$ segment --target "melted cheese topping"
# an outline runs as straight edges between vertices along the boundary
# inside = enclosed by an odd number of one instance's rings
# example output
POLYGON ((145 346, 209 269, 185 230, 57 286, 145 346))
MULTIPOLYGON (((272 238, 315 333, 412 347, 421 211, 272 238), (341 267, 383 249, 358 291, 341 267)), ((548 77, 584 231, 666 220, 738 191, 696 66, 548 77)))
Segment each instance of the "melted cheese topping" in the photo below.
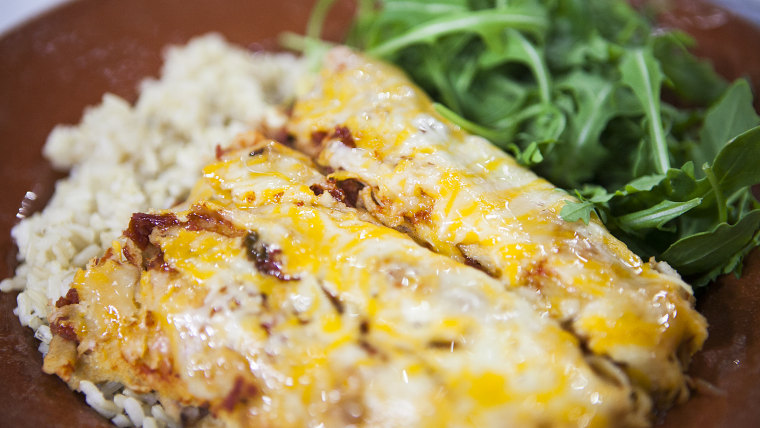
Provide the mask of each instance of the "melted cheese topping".
POLYGON ((274 142, 231 153, 207 168, 188 205, 151 216, 150 244, 142 251, 126 238, 77 275, 72 285, 80 301, 57 308, 51 321, 74 328, 79 345, 73 361, 63 362, 59 335, 45 365, 75 385, 80 379, 117 380, 139 391, 157 390, 163 399, 193 406, 207 406, 213 416, 231 426, 358 426, 481 427, 485 426, 568 427, 646 426, 648 403, 613 365, 584 356, 578 339, 537 309, 533 301, 480 271, 424 249, 398 231, 363 220, 362 214, 338 202, 328 193, 311 190, 332 185, 303 158, 274 142), (267 191, 280 197, 262 197, 267 191))
POLYGON ((465 133, 436 114, 429 99, 398 70, 340 48, 331 52, 313 90, 298 100, 288 129, 296 136, 298 147, 315 157, 317 162, 336 171, 332 176, 335 180, 355 179, 366 185, 360 194, 360 204, 384 224, 408 232, 412 237, 431 246, 437 252, 479 267, 509 287, 533 290, 552 317, 566 323, 591 351, 620 363, 637 384, 649 391, 663 408, 688 395, 683 370, 691 355, 699 349, 706 337, 706 322, 693 308, 691 288, 676 276, 662 273, 653 265, 644 263, 593 219, 589 225, 565 222, 558 213, 570 196, 517 164, 515 160, 483 139, 465 133), (345 140, 346 132, 352 137, 348 145, 345 140), (314 136, 327 135, 322 141, 314 136))

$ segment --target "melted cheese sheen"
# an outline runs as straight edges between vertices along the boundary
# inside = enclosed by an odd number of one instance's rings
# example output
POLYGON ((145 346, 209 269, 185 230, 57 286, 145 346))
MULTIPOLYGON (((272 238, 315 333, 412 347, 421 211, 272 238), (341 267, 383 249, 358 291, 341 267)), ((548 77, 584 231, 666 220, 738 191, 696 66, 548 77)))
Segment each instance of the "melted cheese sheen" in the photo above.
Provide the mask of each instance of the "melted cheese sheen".
MULTIPOLYGON (((117 380, 138 391, 158 391, 164 403, 208 407, 211 417, 232 426, 497 427, 593 427, 646 425, 649 407, 615 366, 582 352, 578 339, 536 309, 532 301, 480 271, 431 252, 395 230, 365 220, 364 215, 334 199, 326 189, 332 185, 302 156, 276 143, 256 142, 254 147, 226 154, 219 162, 209 165, 188 203, 171 211, 155 213, 146 249, 127 237, 77 275, 72 285, 79 301, 59 306, 50 318, 53 324, 67 326, 77 333, 75 341, 56 334, 44 367, 76 386, 80 380, 117 380)), ((256 140, 248 136, 242 146, 256 140)))
POLYGON ((331 52, 313 90, 296 101, 289 131, 296 136, 298 147, 316 158, 318 163, 337 171, 331 175, 335 180, 354 179, 366 185, 359 196, 360 204, 384 224, 402 230, 433 248, 437 252, 481 268, 510 288, 533 291, 549 315, 565 324, 594 354, 610 358, 624 367, 633 382, 651 393, 657 404, 664 408, 688 395, 683 371, 693 353, 700 348, 706 337, 706 321, 694 310, 690 287, 667 267, 643 262, 603 228, 596 218, 589 224, 565 222, 558 213, 570 196, 518 165, 514 159, 479 137, 471 136, 436 114, 429 99, 395 68, 339 48, 331 52))

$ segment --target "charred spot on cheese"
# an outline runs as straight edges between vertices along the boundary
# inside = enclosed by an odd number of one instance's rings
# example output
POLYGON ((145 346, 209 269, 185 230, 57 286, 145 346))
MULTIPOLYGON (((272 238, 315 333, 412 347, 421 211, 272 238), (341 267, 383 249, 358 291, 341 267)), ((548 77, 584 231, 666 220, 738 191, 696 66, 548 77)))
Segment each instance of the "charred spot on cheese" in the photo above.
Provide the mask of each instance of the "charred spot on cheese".
POLYGON ((341 125, 336 126, 334 131, 332 137, 333 138, 338 140, 346 146, 352 148, 356 147, 353 137, 349 128, 341 125))
POLYGON ((468 254, 469 253, 465 245, 458 244, 455 246, 459 251, 463 259, 463 263, 468 266, 475 268, 485 273, 494 278, 498 279, 501 275, 501 271, 497 268, 491 268, 478 260, 474 255, 468 254))
POLYGON ((144 213, 135 213, 132 216, 127 229, 124 231, 124 235, 131 240, 143 251, 149 243, 149 237, 154 228, 158 227, 164 229, 170 226, 178 225, 179 221, 173 213, 152 214, 144 213))
MULTIPOLYGON (((125 259, 131 264, 137 266, 142 264, 142 257, 137 250, 134 245, 124 245, 121 252, 125 259)), ((151 245, 147 245, 146 249, 152 246, 151 245)), ((110 247, 109 250, 113 250, 110 247)), ((146 250, 144 248, 143 252, 146 250)))
POLYGON ((360 334, 365 335, 369 333, 370 327, 369 321, 365 318, 364 317, 359 324, 359 330, 360 334))
POLYGON ((239 404, 246 404, 251 399, 256 398, 259 394, 259 388, 255 385, 238 376, 235 380, 233 387, 221 403, 221 408, 227 411, 231 411, 239 404))
POLYGON ((300 279, 296 276, 287 274, 282 271, 282 263, 280 260, 282 250, 278 248, 274 248, 260 241, 259 234, 255 231, 249 231, 243 239, 243 246, 246 251, 247 258, 253 262, 260 273, 267 275, 272 276, 282 281, 294 281, 300 279))
POLYGON ((103 256, 100 257, 95 259, 95 264, 99 264, 108 259, 111 258, 114 253, 113 247, 109 247, 106 251, 103 256))
POLYGON ((149 328, 155 327, 157 324, 155 316, 153 312, 148 310, 145 315, 145 326, 149 328))
POLYGON ((427 347, 433 349, 448 350, 452 352, 460 347, 460 343, 455 340, 435 339, 428 342, 427 347))
POLYGON ((287 132, 284 126, 281 126, 273 129, 265 126, 263 134, 267 138, 273 140, 285 145, 292 143, 292 138, 287 132))
POLYGON ((327 182, 329 186, 326 189, 331 196, 340 202, 346 204, 347 198, 345 192, 339 187, 338 187, 336 182, 333 178, 328 178, 327 182))
POLYGON ((522 281, 528 286, 540 292, 543 287, 543 283, 549 279, 551 272, 548 267, 546 258, 542 258, 531 264, 526 269, 522 281))
POLYGON ((421 223, 425 222, 429 222, 431 217, 431 208, 427 207, 417 211, 405 213, 404 215, 404 219, 413 224, 421 223))
POLYGON ((215 146, 215 158, 220 161, 225 153, 225 151, 226 150, 222 149, 221 145, 217 144, 215 146))
MULTIPOLYGON (((430 223, 434 211, 435 199, 428 194, 423 189, 418 189, 415 193, 416 206, 411 210, 406 211, 402 215, 404 219, 413 226, 423 223, 430 223)), ((377 201, 376 196, 373 191, 373 203, 379 206, 386 205, 390 205, 389 201, 382 203, 377 201)))
POLYGON ((311 137, 310 141, 314 147, 320 147, 327 136, 328 134, 326 131, 322 130, 317 130, 319 131, 314 131, 311 133, 311 137))
POLYGON ((330 303, 335 309, 338 314, 341 315, 344 313, 344 306, 338 295, 333 292, 324 286, 324 284, 320 284, 320 287, 330 303))
POLYGON ((380 351, 373 345, 366 340, 366 339, 363 338, 358 341, 359 345, 368 355, 373 356, 380 355, 380 351))
POLYGON ((68 291, 66 295, 59 298, 56 302, 55 307, 60 309, 61 307, 79 303, 79 297, 78 293, 76 289, 72 287, 68 291))
POLYGON ((222 216, 219 212, 209 209, 202 205, 195 205, 193 209, 187 216, 187 221, 182 224, 187 230, 194 231, 207 231, 230 237, 241 236, 246 232, 236 227, 228 220, 222 216))
POLYGON ((158 246, 150 245, 143 251, 142 264, 143 270, 159 270, 167 272, 171 272, 175 269, 165 261, 163 252, 158 246))
POLYGON ((264 148, 260 148, 255 150, 254 150, 249 153, 249 156, 252 157, 260 155, 263 153, 264 153, 264 148))
POLYGON ((271 322, 261 322, 259 325, 266 334, 268 338, 269 337, 270 337, 272 333, 272 329, 273 325, 271 322))
POLYGON ((50 329, 52 334, 72 342, 78 343, 78 338, 75 330, 68 320, 64 319, 57 319, 50 324, 50 329))
POLYGON ((314 183, 316 184, 312 184, 309 188, 313 192, 315 196, 319 196, 323 194, 325 190, 324 186, 318 183, 314 183))
MULTIPOLYGON (((123 247, 121 252, 124 257, 131 265, 139 267, 144 271, 157 269, 165 271, 171 271, 172 267, 165 262, 163 252, 160 248, 152 243, 149 238, 150 233, 148 233, 148 237, 142 248, 136 248, 141 245, 134 241, 127 241, 123 247)), ((100 261, 104 261, 110 258, 113 252, 113 248, 110 248, 106 253, 107 257, 103 257, 100 261)), ((160 227, 158 225, 153 228, 160 227)))
POLYGON ((351 207, 356 207, 358 199, 359 192, 365 187, 364 183, 352 178, 348 178, 350 179, 340 180, 335 182, 337 188, 341 190, 344 196, 343 202, 347 205, 351 207))
POLYGON ((338 140, 344 145, 350 148, 355 148, 356 146, 352 133, 348 127, 342 125, 338 125, 330 132, 322 129, 311 132, 310 139, 311 147, 306 151, 313 155, 319 153, 327 141, 332 140, 338 140))
POLYGON ((356 207, 359 193, 365 186, 364 184, 359 181, 354 179, 336 180, 329 176, 325 182, 326 185, 319 183, 312 184, 309 188, 316 196, 320 196, 325 192, 327 192, 336 200, 350 207, 356 207))

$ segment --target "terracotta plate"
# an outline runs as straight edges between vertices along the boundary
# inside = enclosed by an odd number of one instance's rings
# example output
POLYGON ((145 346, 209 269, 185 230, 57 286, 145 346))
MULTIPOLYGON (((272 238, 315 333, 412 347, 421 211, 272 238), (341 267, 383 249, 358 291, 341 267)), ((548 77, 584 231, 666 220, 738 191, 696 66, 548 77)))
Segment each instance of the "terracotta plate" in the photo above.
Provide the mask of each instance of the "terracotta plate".
MULTIPOLYGON (((276 35, 283 30, 302 31, 308 16, 312 1, 280 0, 273 2, 261 0, 152 0, 108 1, 82 0, 64 5, 6 34, 0 41, 0 143, 2 150, 0 177, 0 276, 10 276, 15 266, 15 248, 9 234, 19 212, 27 214, 41 208, 52 192, 54 180, 62 175, 53 171, 39 153, 47 135, 56 123, 78 123, 85 106, 97 104, 105 91, 135 100, 137 83, 144 77, 158 74, 163 46, 169 43, 183 43, 193 36, 212 31, 223 33, 229 40, 252 49, 274 49, 276 35), (23 199, 28 190, 38 195, 36 200, 23 199)), ((726 278, 700 297, 699 308, 711 322, 710 337, 704 350, 696 357, 690 373, 715 385, 721 392, 717 395, 699 395, 669 413, 662 423, 669 427, 755 427, 760 417, 760 328, 760 252, 753 253, 743 279, 726 278)), ((12 312, 16 296, 0 293, 0 425, 19 427, 98 427, 110 425, 86 405, 80 395, 71 392, 59 379, 41 373, 41 359, 30 329, 22 328, 12 312)), ((720 71, 731 76, 747 74, 760 83, 760 58, 754 49, 760 45, 760 31, 712 8, 699 7, 685 0, 678 11, 663 17, 664 24, 682 26, 703 42, 700 53, 717 59, 720 71)), ((340 4, 327 25, 327 36, 336 40, 344 30, 352 9, 349 1, 340 4)))

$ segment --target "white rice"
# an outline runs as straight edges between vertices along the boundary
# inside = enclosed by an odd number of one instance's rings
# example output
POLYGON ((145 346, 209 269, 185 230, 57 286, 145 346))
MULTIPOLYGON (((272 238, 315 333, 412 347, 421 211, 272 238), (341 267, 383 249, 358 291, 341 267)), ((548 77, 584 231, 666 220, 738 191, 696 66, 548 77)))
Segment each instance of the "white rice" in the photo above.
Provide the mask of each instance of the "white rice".
MULTIPOLYGON (((305 68, 301 60, 289 54, 251 53, 227 44, 219 35, 208 35, 195 39, 185 46, 168 48, 160 79, 148 79, 141 84, 139 98, 134 107, 116 95, 106 94, 100 105, 88 109, 77 126, 57 126, 49 136, 43 151, 56 168, 70 171, 69 177, 58 182, 54 195, 44 210, 21 221, 11 232, 19 248, 19 266, 14 277, 0 282, 0 291, 20 290, 16 312, 22 324, 31 327, 41 342, 40 351, 46 354, 51 334, 46 320, 52 304, 67 291, 76 270, 85 266, 89 259, 102 253, 125 229, 132 213, 169 207, 182 200, 199 177, 202 166, 214 158, 216 145, 225 146, 238 133, 263 126, 279 127, 286 119, 277 107, 294 95, 293 84, 305 68)), ((117 384, 96 385, 83 380, 79 388, 86 396, 87 402, 116 425, 153 427, 178 426, 178 422, 169 418, 154 396, 137 395, 117 384)))

